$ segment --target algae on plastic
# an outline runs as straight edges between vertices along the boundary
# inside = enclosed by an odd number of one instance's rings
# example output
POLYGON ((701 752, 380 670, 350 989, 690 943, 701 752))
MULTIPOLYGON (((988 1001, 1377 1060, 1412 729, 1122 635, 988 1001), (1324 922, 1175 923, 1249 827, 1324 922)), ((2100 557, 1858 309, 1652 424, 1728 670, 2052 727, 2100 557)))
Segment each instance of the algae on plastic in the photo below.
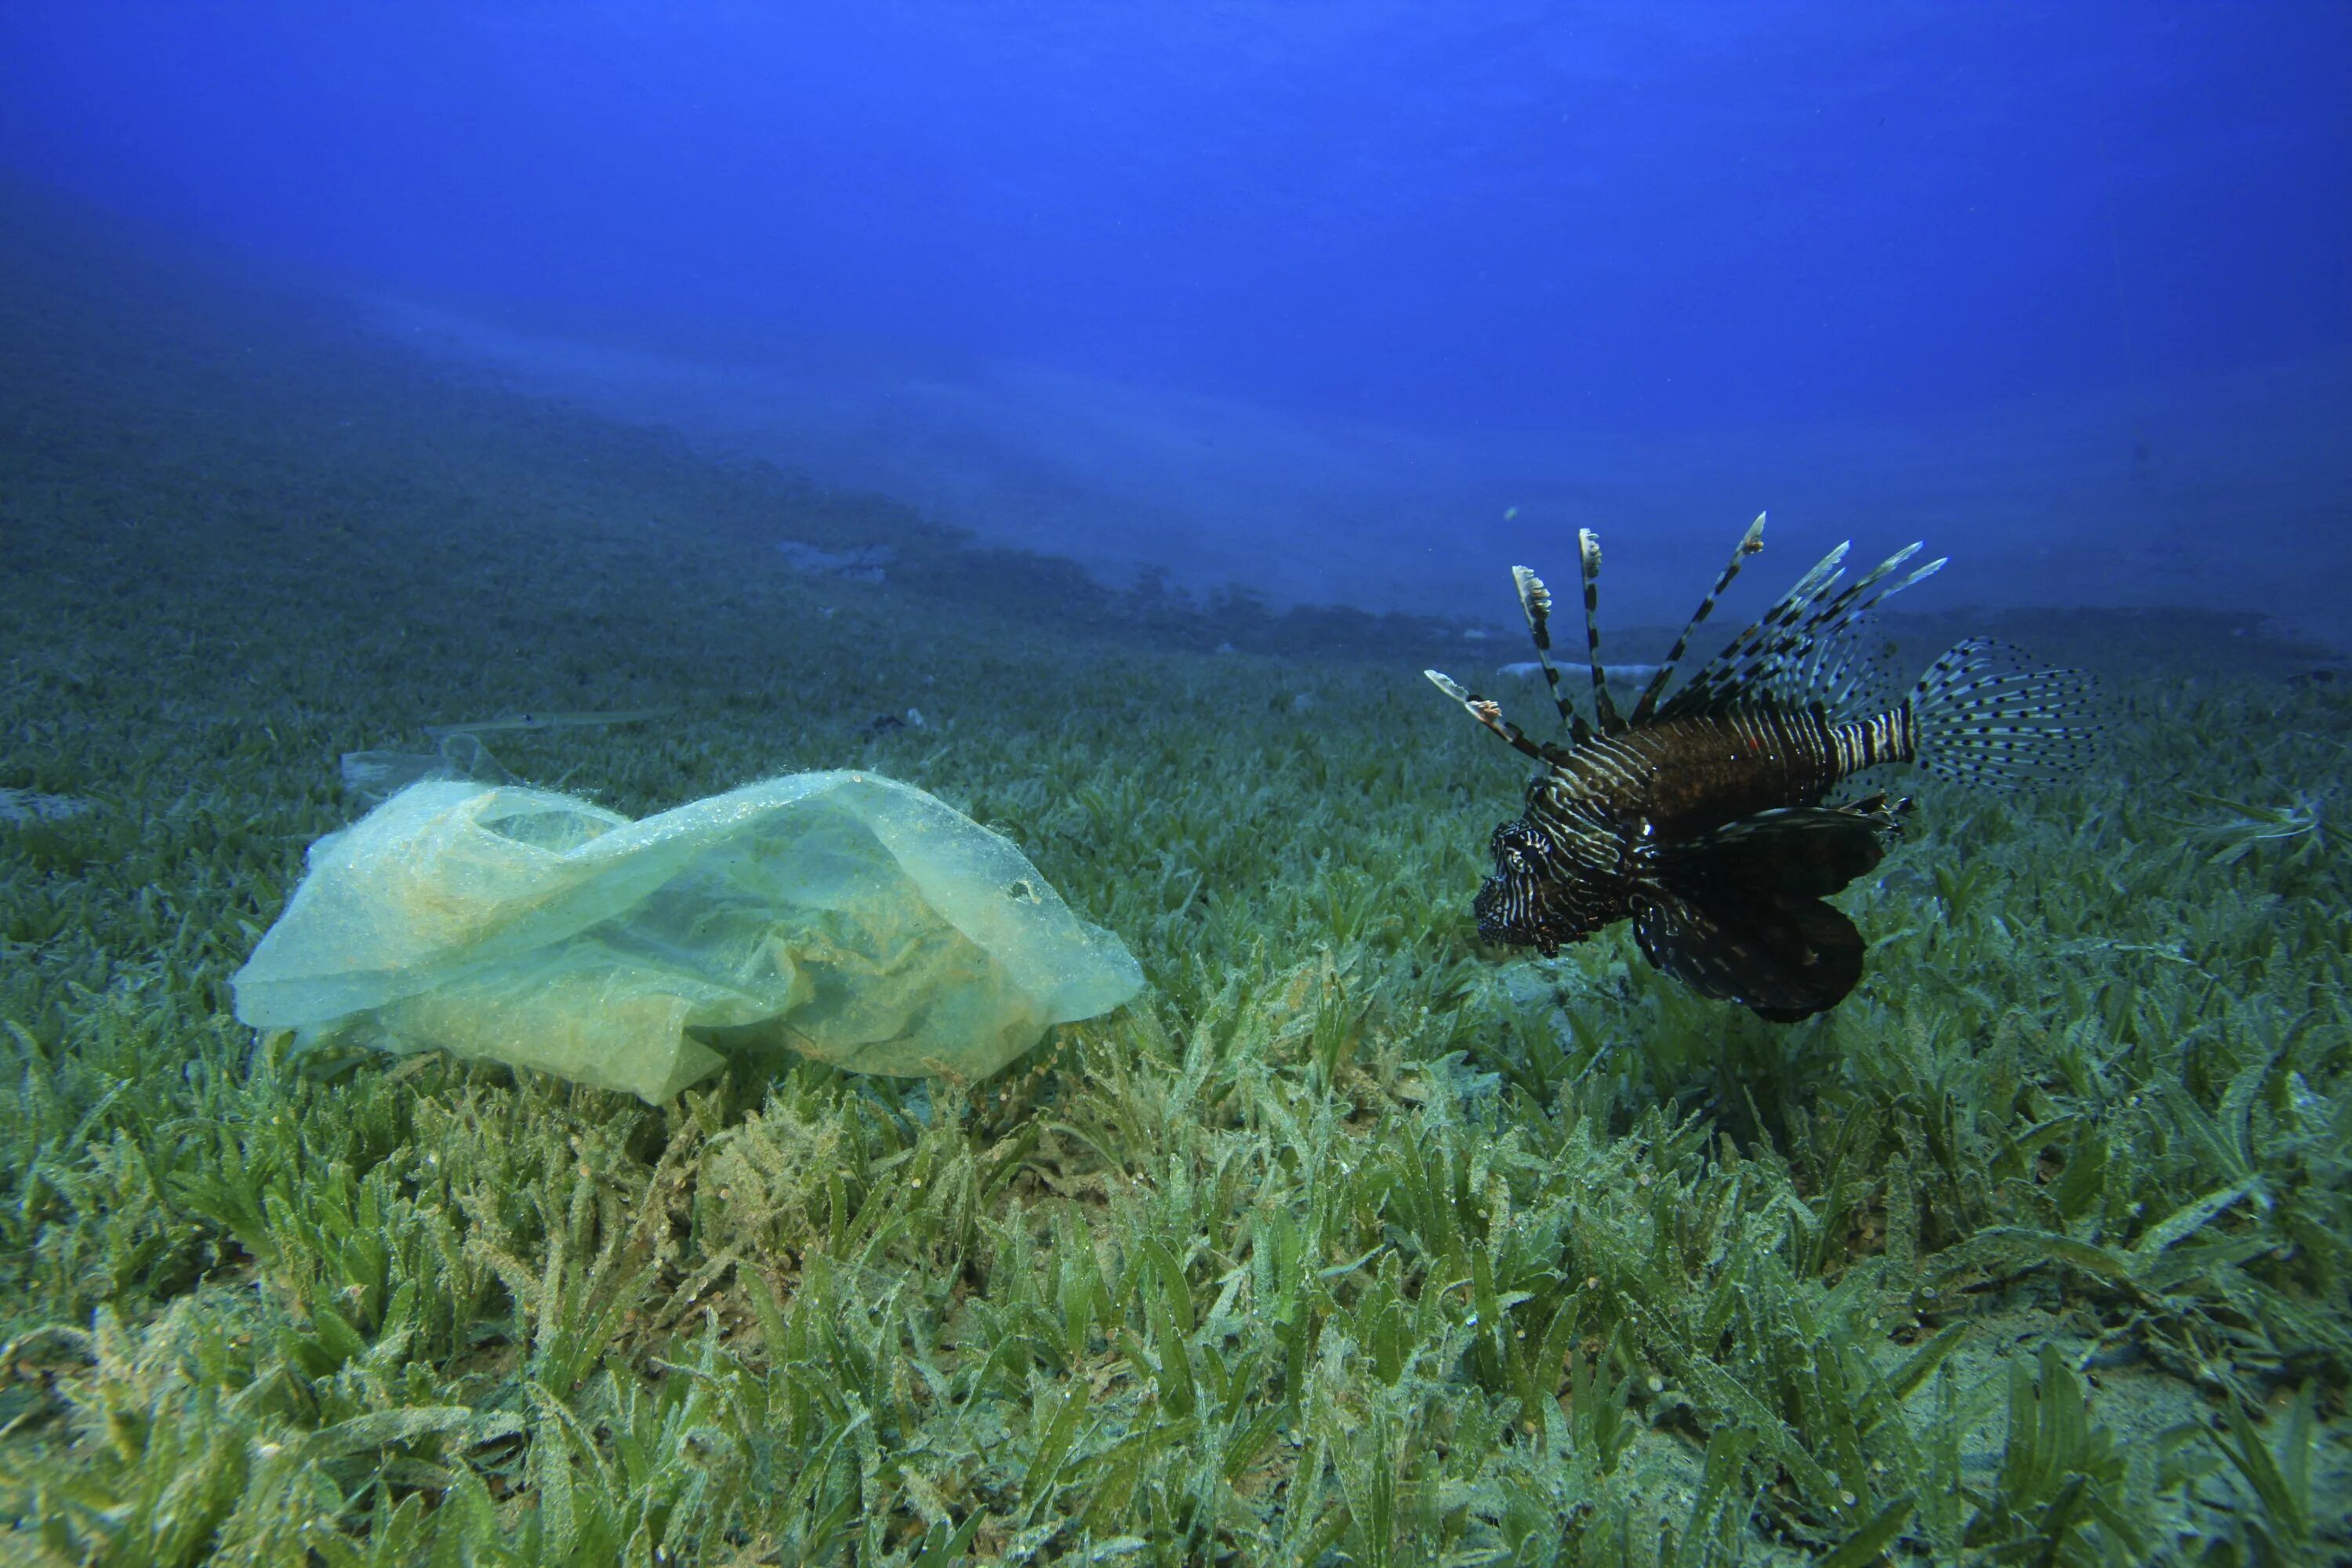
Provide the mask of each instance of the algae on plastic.
POLYGON ((854 1072, 989 1075, 1037 1043, 1050 1026, 1110 1011, 1141 988, 1140 968, 1117 936, 1078 920, 1017 848, 923 791, 866 772, 807 773, 760 783, 637 821, 550 791, 452 780, 419 782, 309 850, 307 877, 235 981, 237 1017, 258 1029, 296 1031, 299 1045, 352 1042, 399 1052, 435 1049, 531 1068, 659 1102, 719 1069, 728 1048, 780 1044, 854 1072))

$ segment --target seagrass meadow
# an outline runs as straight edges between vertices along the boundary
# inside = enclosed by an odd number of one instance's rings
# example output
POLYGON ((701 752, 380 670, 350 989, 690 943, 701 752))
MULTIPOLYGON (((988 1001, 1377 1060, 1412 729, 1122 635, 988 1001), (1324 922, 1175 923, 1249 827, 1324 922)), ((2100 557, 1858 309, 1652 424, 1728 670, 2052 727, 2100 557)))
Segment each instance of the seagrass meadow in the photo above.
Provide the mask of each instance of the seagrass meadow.
MULTIPOLYGON (((172 276, 10 265, 0 347, 0 1552, 30 1563, 2321 1563, 2347 1553, 2345 1404, 2352 1364, 2352 1062, 2346 687, 2293 682, 2279 650, 2083 621, 2051 655, 2104 660, 2114 722, 2096 766, 2062 788, 2003 797, 1925 782, 1907 842, 1841 901, 1873 942, 1862 990, 1821 1019, 1780 1028, 1663 980, 1620 928, 1546 963, 1477 944, 1468 912, 1493 823, 1517 811, 1520 767, 1420 679, 1448 627, 1097 594, 1050 564, 973 551, 893 509, 396 365, 320 326, 191 304, 172 276), (232 1019, 226 980, 284 904, 309 841, 352 818, 338 754, 419 745, 424 726, 541 710, 657 710, 651 719, 486 736, 511 771, 636 816, 782 771, 866 766, 931 790, 1016 841, 1076 908, 1132 945, 1150 988, 983 1083, 862 1080, 797 1060, 748 1060, 662 1109, 532 1075, 418 1057, 291 1056, 232 1019), (899 550, 879 585, 784 570, 782 539, 899 550)), ((1945 628, 1896 626, 1903 666, 1924 664, 1945 628)))

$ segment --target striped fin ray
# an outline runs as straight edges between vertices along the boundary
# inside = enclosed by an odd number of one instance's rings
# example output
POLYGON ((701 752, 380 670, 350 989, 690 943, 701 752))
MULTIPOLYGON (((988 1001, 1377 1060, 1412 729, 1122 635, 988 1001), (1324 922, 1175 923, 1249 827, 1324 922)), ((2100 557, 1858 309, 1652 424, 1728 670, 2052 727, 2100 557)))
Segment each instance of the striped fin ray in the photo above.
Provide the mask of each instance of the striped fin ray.
POLYGON ((1720 597, 1738 575, 1748 556, 1760 552, 1767 514, 1760 512, 1743 536, 1713 587, 1709 590, 1642 694, 1629 721, 1633 728, 1648 723, 1693 636, 1708 618, 1720 597))
POLYGON ((1746 702, 1763 696, 1792 707, 1804 707, 1809 678, 1840 652, 1833 640, 1850 622, 1850 616, 1861 595, 1918 547, 1916 543, 1841 590, 1838 586, 1844 575, 1842 571, 1831 574, 1801 618, 1780 627, 1748 653, 1730 677, 1732 702, 1746 702))
POLYGON ((2036 667, 2021 650, 1992 638, 1963 640, 1935 661, 1915 689, 1908 704, 1916 729, 1917 764, 1942 777, 2001 787, 2055 780, 2082 766, 2099 731, 2097 682, 2084 671, 2036 667))
POLYGON ((1549 761, 1548 750, 1529 738, 1515 724, 1504 718, 1497 703, 1469 691, 1450 677, 1435 669, 1424 669, 1424 676, 1443 692, 1458 703, 1475 719, 1524 754, 1540 761, 1549 761))
POLYGON ((1542 673, 1562 724, 1576 741, 1582 742, 1591 732, 1581 717, 1576 714, 1561 688, 1559 675, 1550 655, 1551 644, 1548 625, 1552 601, 1547 586, 1532 570, 1524 566, 1514 566, 1512 574, 1542 673))
POLYGON ((1878 686, 1876 666, 1856 649, 1850 636, 1876 605, 1942 569, 1948 558, 1934 559, 1883 587, 1878 587, 1923 547, 1916 542, 1894 554, 1822 605, 1793 635, 1786 659, 1768 662, 1753 678, 1756 688, 1780 702, 1794 707, 1813 707, 1833 719, 1851 710, 1857 693, 1878 686))
POLYGON ((1582 583, 1582 594, 1588 652, 1596 720, 1599 729, 1605 733, 1620 731, 1626 727, 1608 689, 1601 654, 1597 618, 1597 581, 1602 560, 1597 534, 1589 529, 1580 529, 1578 533, 1582 583))
POLYGON ((1761 616, 1735 637, 1658 710, 1660 718, 1718 712, 1745 695, 1744 668, 1781 635, 1801 621, 1843 574, 1840 567, 1851 546, 1843 542, 1817 563, 1761 616))
POLYGON ((1915 542, 1840 589, 1844 544, 1830 553, 1755 626, 1745 632, 1666 706, 1666 712, 1717 711, 1761 698, 1791 709, 1815 709, 1832 717, 1843 713, 1858 693, 1875 683, 1875 668, 1853 649, 1848 637, 1867 613, 1888 597, 1936 573, 1947 563, 1941 557, 1901 575, 1895 574, 1922 548, 1915 542), (1683 697, 1703 689, 1705 707, 1683 707, 1683 697))

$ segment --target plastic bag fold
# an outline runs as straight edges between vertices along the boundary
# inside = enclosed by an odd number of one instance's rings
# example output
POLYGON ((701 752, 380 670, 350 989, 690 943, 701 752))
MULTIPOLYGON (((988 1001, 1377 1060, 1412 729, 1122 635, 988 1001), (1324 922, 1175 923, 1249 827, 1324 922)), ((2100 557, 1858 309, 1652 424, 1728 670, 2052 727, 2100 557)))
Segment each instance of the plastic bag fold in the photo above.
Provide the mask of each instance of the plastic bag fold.
POLYGON ((418 782, 310 849, 305 880, 234 981, 237 1017, 260 1030, 293 1030, 303 1047, 344 1040, 394 1051, 436 1049, 542 1070, 658 1102, 718 1070, 730 1047, 773 1043, 860 1073, 985 1077, 1033 1047, 1051 1026, 1108 1012, 1140 990, 1141 971, 1118 938, 1077 918, 1015 847, 923 791, 866 772, 808 773, 761 782, 636 821, 559 793, 456 780, 418 782))

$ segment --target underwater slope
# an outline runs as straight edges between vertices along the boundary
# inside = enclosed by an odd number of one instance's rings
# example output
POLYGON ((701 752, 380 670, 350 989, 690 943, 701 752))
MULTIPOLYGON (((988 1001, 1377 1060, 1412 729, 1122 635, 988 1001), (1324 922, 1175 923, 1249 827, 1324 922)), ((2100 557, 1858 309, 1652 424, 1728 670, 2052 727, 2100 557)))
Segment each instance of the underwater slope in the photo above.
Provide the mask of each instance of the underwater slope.
POLYGON ((2110 755, 2068 789, 2007 800, 1924 784, 1918 830, 1844 906, 1877 940, 1863 990, 1823 1019, 1780 1029, 1661 982, 1618 940, 1529 965, 1475 947, 1467 902, 1519 770, 1425 690, 1414 657, 1313 664, 1064 637, 1052 624, 875 584, 751 571, 792 492, 563 410, 392 374, 316 333, 267 333, 213 298, 109 289, 10 316, 0 342, 0 787, 83 806, 0 827, 0 1515, 23 1554, 154 1561, 672 1560, 1079 1560, 1106 1548, 1173 1561, 1778 1557, 2152 1557, 2221 1535, 2249 1552, 2344 1554, 2351 1105, 2341 687, 2232 678, 2123 681, 2110 755), (913 1092, 789 1061, 663 1107, 436 1058, 292 1061, 230 1020, 226 981, 288 895, 305 842, 350 818, 337 754, 419 742, 424 726, 543 708, 663 710, 632 728, 549 727, 492 737, 506 767, 636 816, 779 770, 858 764, 921 784, 1010 836, 1077 909, 1135 947, 1150 991, 987 1083, 913 1092))

